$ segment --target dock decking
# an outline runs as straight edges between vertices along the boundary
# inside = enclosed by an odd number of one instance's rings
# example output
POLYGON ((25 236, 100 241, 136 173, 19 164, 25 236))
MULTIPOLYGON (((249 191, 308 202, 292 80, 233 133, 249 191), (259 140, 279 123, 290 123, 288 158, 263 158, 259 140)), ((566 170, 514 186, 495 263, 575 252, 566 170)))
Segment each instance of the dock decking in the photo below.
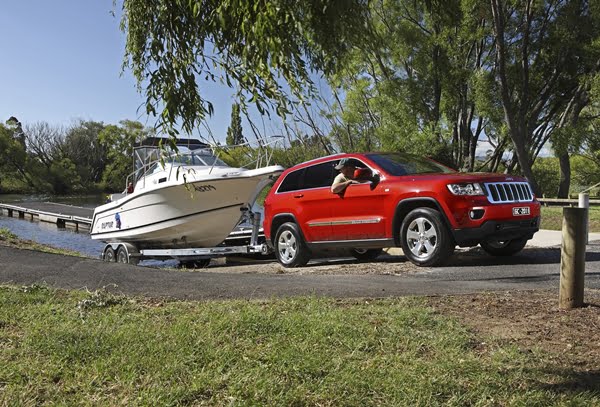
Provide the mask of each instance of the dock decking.
POLYGON ((56 224, 59 227, 63 227, 83 232, 89 232, 91 226, 93 214, 93 209, 56 203, 46 202, 30 202, 24 203, 20 202, 17 204, 10 204, 0 203, 0 214, 11 217, 30 220, 37 220, 56 224))

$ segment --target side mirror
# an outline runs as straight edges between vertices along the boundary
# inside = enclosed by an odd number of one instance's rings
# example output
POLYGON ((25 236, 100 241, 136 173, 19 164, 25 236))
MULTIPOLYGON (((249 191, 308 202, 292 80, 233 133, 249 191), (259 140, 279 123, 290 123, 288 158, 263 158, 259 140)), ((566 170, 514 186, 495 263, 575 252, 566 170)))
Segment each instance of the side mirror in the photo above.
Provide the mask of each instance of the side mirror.
POLYGON ((380 174, 376 172, 374 172, 371 177, 371 190, 375 189, 375 187, 379 184, 380 180, 380 174))

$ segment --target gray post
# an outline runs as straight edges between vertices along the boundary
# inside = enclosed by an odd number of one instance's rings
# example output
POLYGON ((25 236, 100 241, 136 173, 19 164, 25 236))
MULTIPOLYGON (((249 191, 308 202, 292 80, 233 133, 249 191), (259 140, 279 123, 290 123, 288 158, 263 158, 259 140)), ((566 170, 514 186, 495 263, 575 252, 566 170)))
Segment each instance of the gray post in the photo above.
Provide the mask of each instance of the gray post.
POLYGON ((578 196, 578 207, 581 208, 586 208, 586 218, 585 222, 586 226, 585 232, 586 238, 586 245, 589 241, 589 194, 584 193, 580 193, 578 196))
POLYGON ((563 211, 560 282, 559 299, 559 308, 564 309, 578 308, 583 306, 586 241, 585 230, 586 212, 586 208, 580 208, 564 207, 563 211))

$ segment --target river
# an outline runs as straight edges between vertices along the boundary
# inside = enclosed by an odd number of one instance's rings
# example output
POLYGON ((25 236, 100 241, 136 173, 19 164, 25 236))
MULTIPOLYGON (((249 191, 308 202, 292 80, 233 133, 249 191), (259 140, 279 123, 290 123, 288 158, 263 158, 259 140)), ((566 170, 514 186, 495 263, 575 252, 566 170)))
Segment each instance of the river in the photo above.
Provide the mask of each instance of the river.
MULTIPOLYGON (((71 230, 63 228, 59 228, 54 224, 44 222, 30 221, 8 217, 0 215, 0 228, 6 228, 16 235, 21 238, 35 241, 39 243, 51 245, 58 248, 73 250, 92 257, 98 257, 104 245, 101 241, 91 240, 88 233, 77 233, 71 230)), ((19 202, 55 202, 78 206, 93 208, 97 206, 103 202, 104 195, 76 196, 68 196, 56 197, 44 195, 16 195, 6 194, 0 196, 0 202, 18 205, 19 202)))

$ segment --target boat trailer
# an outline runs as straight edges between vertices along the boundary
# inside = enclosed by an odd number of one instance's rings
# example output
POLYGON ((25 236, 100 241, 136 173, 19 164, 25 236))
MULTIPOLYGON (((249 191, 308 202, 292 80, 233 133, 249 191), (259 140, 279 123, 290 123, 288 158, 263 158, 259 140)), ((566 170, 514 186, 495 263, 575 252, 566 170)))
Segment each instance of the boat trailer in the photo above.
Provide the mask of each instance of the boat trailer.
POLYGON ((210 259, 232 255, 262 255, 266 256, 273 251, 265 242, 259 244, 260 221, 261 217, 260 213, 244 209, 245 214, 243 218, 249 221, 252 226, 249 244, 243 245, 220 245, 216 247, 196 248, 143 249, 138 249, 134 243, 122 242, 107 242, 100 256, 101 259, 107 262, 116 262, 136 265, 143 260, 163 260, 174 259, 180 261, 180 263, 188 267, 201 268, 208 266, 210 259))

